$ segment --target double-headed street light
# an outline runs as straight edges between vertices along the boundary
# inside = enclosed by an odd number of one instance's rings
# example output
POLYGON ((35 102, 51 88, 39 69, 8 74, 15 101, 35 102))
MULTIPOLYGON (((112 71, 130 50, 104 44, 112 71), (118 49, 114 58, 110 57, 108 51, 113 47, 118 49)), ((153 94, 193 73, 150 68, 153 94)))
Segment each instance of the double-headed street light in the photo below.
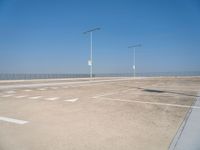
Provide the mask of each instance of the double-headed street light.
POLYGON ((95 29, 91 29, 87 31, 83 32, 83 34, 87 34, 90 33, 90 60, 88 60, 88 64, 90 67, 90 78, 92 78, 93 74, 93 45, 92 41, 93 43, 92 38, 92 33, 97 30, 100 30, 100 28, 93 28, 95 29))
POLYGON ((133 48, 133 67, 132 65, 134 73, 134 79, 136 75, 136 63, 135 65, 136 59, 135 58, 136 56, 135 51, 136 47, 141 47, 143 45, 140 44, 136 44, 138 45, 134 45, 127 47, 129 48, 133 48))

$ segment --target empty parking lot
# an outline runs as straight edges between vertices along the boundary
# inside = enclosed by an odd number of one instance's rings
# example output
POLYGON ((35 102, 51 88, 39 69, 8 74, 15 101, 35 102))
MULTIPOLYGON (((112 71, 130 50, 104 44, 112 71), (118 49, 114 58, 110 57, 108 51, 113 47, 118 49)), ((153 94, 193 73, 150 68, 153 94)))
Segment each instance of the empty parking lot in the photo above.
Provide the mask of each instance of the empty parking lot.
POLYGON ((36 150, 64 150, 68 149, 79 150, 97 149, 102 150, 111 150, 156 149, 168 149, 170 144, 177 132, 189 109, 200 109, 200 106, 193 105, 197 99, 200 88, 200 78, 196 77, 159 77, 157 78, 136 78, 135 80, 131 78, 97 78, 92 80, 86 79, 38 80, 14 81, 0 81, 0 149, 5 150, 36 150))

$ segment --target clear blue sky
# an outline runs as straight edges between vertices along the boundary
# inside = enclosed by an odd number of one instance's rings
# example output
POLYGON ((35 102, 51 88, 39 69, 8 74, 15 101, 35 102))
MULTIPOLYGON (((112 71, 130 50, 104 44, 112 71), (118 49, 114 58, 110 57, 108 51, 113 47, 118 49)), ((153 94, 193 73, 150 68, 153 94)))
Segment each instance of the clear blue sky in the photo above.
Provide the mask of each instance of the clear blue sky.
POLYGON ((0 73, 88 73, 89 69, 86 62, 89 58, 89 35, 82 35, 83 31, 87 30, 94 27, 101 27, 101 30, 94 33, 94 73, 127 73, 132 71, 132 51, 127 48, 129 45, 141 43, 143 46, 137 49, 136 57, 137 71, 142 72, 159 72, 190 71, 200 71, 200 0, 97 0, 27 0, 0 0, 0 73))

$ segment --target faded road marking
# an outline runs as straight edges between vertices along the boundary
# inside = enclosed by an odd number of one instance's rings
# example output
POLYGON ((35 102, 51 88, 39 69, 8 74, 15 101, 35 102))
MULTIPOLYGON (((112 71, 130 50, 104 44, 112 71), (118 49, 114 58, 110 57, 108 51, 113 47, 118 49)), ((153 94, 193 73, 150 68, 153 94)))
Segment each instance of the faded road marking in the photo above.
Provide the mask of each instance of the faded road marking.
POLYGON ((7 91, 4 93, 10 94, 17 93, 14 91, 7 91))
POLYGON ((0 121, 3 121, 17 124, 22 124, 20 125, 28 123, 28 121, 21 120, 10 118, 4 117, 0 117, 0 121))
POLYGON ((14 97, 16 98, 23 98, 28 96, 26 95, 20 95, 18 96, 14 97))
POLYGON ((41 88, 37 90, 43 91, 48 89, 45 88, 41 88))
POLYGON ((176 104, 164 103, 154 102, 140 101, 134 100, 120 99, 110 98, 102 97, 98 99, 103 99, 113 101, 119 101, 124 102, 135 103, 148 104, 153 105, 168 106, 174 107, 189 108, 200 109, 200 107, 199 106, 195 106, 183 105, 176 104))
POLYGON ((63 101, 70 102, 74 102, 78 100, 80 98, 76 98, 72 99, 65 100, 63 101))
POLYGON ((4 98, 6 97, 10 97, 14 95, 1 95, 1 97, 5 97, 4 98))
POLYGON ((43 97, 41 96, 37 96, 33 97, 29 97, 29 99, 38 99, 43 97))
POLYGON ((45 100, 53 101, 56 100, 61 99, 58 97, 52 97, 50 98, 45 98, 45 100))
POLYGON ((27 89, 23 91, 28 92, 32 91, 33 90, 27 89))

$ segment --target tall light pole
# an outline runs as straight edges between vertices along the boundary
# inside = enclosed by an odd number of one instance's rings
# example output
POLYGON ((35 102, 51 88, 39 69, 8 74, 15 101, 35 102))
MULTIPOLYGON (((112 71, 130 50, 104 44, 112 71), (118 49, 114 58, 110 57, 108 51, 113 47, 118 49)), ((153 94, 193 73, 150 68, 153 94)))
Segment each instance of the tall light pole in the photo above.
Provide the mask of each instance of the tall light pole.
POLYGON ((135 80, 136 72, 136 55, 135 51, 136 47, 140 47, 143 45, 140 44, 136 44, 138 45, 134 45, 127 47, 129 48, 133 48, 133 64, 132 68, 133 67, 134 74, 134 78, 135 80))
POLYGON ((87 31, 83 32, 83 34, 87 34, 90 33, 90 60, 88 60, 88 64, 90 67, 90 78, 92 78, 93 72, 93 44, 92 37, 92 33, 97 30, 100 30, 100 28, 93 28, 95 29, 91 29, 87 31))

